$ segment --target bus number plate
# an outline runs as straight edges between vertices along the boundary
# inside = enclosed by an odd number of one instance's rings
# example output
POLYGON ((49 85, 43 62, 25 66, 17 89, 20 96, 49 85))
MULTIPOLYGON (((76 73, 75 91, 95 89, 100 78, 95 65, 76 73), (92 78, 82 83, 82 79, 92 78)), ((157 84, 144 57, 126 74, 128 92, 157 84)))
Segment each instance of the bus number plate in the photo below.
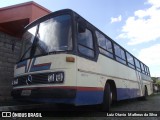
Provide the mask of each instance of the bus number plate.
POLYGON ((31 94, 31 90, 22 90, 21 95, 22 96, 30 96, 31 94))

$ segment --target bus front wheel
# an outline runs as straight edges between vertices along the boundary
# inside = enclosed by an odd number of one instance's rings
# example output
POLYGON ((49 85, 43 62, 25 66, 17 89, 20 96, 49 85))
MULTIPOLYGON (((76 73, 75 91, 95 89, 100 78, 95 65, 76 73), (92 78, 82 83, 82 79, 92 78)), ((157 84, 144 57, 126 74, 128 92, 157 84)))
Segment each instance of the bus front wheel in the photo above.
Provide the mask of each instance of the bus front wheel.
POLYGON ((109 83, 106 83, 104 93, 102 106, 102 110, 105 111, 109 111, 111 106, 112 100, 112 95, 113 97, 112 93, 111 88, 109 83))

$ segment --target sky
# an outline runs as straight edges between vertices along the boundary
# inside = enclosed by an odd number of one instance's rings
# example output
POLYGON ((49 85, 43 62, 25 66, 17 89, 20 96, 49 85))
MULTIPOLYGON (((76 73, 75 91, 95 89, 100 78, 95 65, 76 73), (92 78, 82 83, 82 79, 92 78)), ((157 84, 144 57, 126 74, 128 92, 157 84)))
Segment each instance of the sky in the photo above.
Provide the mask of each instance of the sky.
MULTIPOLYGON (((160 77, 160 0, 78 0, 32 0, 35 2, 54 12, 55 11, 68 8, 73 10, 82 16, 103 32, 123 47, 148 66, 149 66, 151 75, 155 77, 160 77)), ((8 6, 25 2, 28 2, 28 0, 0 0, 0 8, 8 6)))

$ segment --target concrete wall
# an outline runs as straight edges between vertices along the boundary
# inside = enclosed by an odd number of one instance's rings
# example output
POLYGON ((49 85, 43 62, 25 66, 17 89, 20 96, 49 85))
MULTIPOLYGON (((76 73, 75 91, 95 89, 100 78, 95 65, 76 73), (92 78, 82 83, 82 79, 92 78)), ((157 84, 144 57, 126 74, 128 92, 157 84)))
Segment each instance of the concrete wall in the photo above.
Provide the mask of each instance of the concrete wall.
POLYGON ((14 64, 18 61, 20 54, 22 42, 19 38, 16 38, 1 32, 0 33, 0 100, 12 99, 11 98, 10 94, 12 87, 12 85, 11 85, 13 77, 14 68, 14 64), (15 45, 14 50, 13 52, 12 47, 13 43, 15 45))

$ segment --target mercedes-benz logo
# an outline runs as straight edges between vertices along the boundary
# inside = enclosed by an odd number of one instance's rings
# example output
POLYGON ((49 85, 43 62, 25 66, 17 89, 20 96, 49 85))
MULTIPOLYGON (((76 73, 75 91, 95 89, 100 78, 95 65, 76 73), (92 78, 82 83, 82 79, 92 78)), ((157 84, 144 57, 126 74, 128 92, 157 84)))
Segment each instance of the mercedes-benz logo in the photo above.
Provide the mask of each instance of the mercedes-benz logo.
POLYGON ((26 80, 26 84, 28 85, 28 84, 32 83, 32 77, 33 76, 29 75, 26 80))

